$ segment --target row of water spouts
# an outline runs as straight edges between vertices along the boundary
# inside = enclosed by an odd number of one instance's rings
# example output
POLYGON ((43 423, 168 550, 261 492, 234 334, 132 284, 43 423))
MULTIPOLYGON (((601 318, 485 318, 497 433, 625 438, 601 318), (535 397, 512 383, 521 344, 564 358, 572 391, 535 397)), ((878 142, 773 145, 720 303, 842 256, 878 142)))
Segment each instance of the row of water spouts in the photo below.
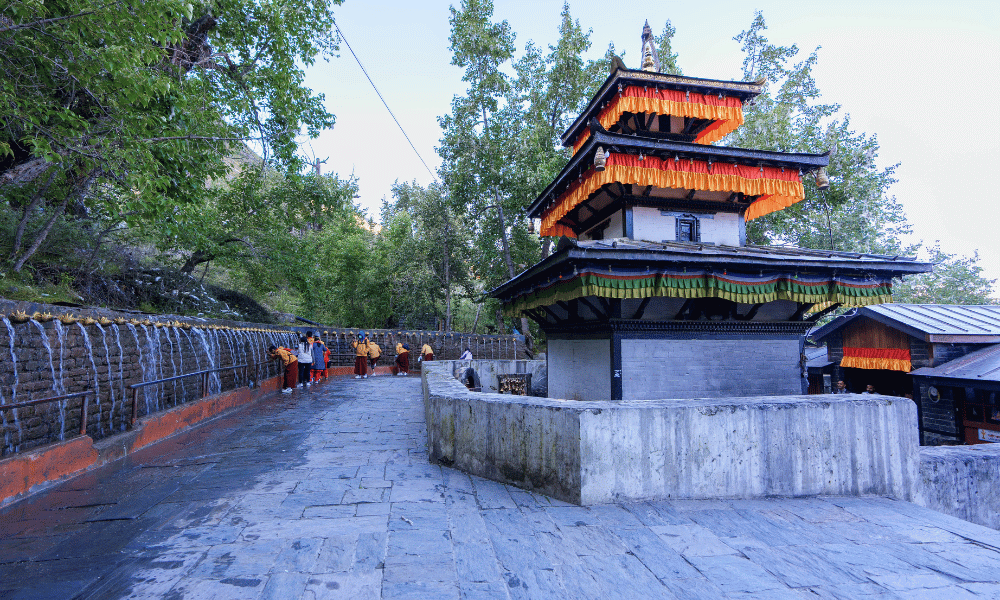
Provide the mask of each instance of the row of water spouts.
MULTIPOLYGON (((222 355, 222 345, 226 343, 233 365, 238 364, 236 354, 240 341, 249 342, 249 353, 243 360, 252 364, 263 362, 267 358, 265 348, 270 345, 281 346, 293 332, 286 330, 198 325, 176 321, 169 322, 103 317, 98 318, 18 312, 2 319, 8 335, 9 354, 13 375, 8 386, 0 384, 0 405, 17 403, 20 383, 17 347, 32 343, 30 339, 18 340, 14 324, 31 323, 47 354, 52 396, 68 395, 65 380, 66 339, 69 327, 77 327, 84 342, 93 382, 93 396, 86 399, 97 415, 95 434, 99 437, 126 429, 127 419, 123 418, 117 425, 113 422, 116 408, 121 409, 120 403, 127 401, 127 385, 124 378, 125 363, 122 339, 123 328, 134 341, 143 383, 183 375, 185 339, 195 360, 197 371, 218 368, 222 355), (107 390, 102 390, 94 345, 87 327, 93 327, 100 335, 100 345, 107 370, 107 390), (56 332, 57 348, 53 348, 48 333, 42 324, 51 321, 56 332), (113 358, 111 347, 118 349, 117 362, 113 358), (164 348, 168 351, 169 361, 163 359, 164 348)), ((142 387, 142 396, 146 414, 165 409, 164 386, 171 385, 173 406, 186 399, 189 381, 179 380, 142 387)), ((8 454, 20 451, 23 434, 17 408, 0 411, 4 433, 4 445, 8 454), (7 426, 12 418, 16 434, 7 426)), ((64 441, 66 433, 66 400, 58 401, 58 438, 64 441)), ((221 393, 222 382, 218 373, 212 373, 209 379, 209 394, 221 393)))

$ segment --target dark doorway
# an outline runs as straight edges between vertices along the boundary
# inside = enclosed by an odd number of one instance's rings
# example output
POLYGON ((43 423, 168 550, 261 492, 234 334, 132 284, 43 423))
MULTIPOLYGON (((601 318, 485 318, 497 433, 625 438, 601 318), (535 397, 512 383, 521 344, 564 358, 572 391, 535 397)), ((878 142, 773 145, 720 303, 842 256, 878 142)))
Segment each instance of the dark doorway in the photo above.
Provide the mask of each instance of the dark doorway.
POLYGON ((911 376, 907 373, 891 370, 882 370, 851 368, 842 368, 843 377, 849 391, 855 393, 861 393, 865 391, 868 384, 873 385, 876 393, 891 396, 902 396, 913 393, 913 385, 911 376))

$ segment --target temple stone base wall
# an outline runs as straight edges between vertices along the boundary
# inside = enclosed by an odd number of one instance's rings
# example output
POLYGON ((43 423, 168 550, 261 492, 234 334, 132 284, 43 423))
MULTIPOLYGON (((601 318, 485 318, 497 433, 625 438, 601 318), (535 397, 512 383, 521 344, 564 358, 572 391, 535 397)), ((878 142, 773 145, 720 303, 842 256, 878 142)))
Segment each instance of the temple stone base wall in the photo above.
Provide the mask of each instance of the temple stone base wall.
POLYGON ((1000 530, 1000 444, 981 444, 972 446, 920 447, 920 473, 923 490, 923 504, 929 508, 975 523, 1000 530))
POLYGON ((547 345, 547 354, 549 378, 548 397, 570 400, 607 400, 611 398, 611 370, 610 339, 549 339, 547 345))
POLYGON ((622 352, 623 398, 641 400, 664 398, 713 398, 743 396, 802 394, 799 339, 780 340, 714 339, 661 340, 647 339, 623 339, 621 343, 622 352))
POLYGON ((779 396, 684 400, 625 401, 572 401, 470 392, 455 379, 450 361, 425 365, 423 383, 430 459, 474 474, 584 505, 651 499, 757 498, 770 496, 875 495, 914 501, 919 495, 916 405, 910 400, 879 396, 779 396))

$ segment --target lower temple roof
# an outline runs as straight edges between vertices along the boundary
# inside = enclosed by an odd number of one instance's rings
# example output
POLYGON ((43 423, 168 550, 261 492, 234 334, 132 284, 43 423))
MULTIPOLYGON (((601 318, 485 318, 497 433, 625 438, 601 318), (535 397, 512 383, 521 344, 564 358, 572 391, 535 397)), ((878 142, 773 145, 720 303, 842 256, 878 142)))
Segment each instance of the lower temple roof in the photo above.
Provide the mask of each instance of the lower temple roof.
POLYGON ((739 303, 755 304, 783 300, 812 304, 837 304, 859 306, 891 302, 891 278, 931 271, 931 265, 911 257, 853 253, 782 246, 731 246, 684 242, 647 242, 628 239, 581 241, 562 238, 555 253, 490 292, 503 303, 505 311, 512 314, 588 296, 619 299, 632 299, 656 297, 696 298, 720 298, 739 303))

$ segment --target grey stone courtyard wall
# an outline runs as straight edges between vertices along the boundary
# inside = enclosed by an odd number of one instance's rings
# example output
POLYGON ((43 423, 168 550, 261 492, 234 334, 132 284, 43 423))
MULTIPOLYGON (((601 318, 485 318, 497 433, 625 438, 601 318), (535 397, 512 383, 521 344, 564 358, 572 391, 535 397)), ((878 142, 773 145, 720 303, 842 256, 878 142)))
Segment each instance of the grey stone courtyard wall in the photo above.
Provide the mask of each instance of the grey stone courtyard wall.
POLYGON ((879 396, 800 396, 634 401, 576 401, 470 392, 455 379, 451 362, 426 365, 423 383, 430 459, 478 475, 580 504, 655 499, 754 498, 771 496, 876 495, 914 501, 919 495, 916 405, 910 400, 879 396))
MULTIPOLYGON (((295 347, 299 336, 309 329, 322 332, 334 352, 344 352, 331 363, 353 365, 353 351, 348 344, 358 330, 317 326, 293 327, 253 323, 58 306, 0 300, 0 406, 90 390, 87 433, 96 440, 125 430, 131 418, 131 385, 220 367, 264 363, 260 373, 262 378, 280 373, 277 361, 267 361, 266 350, 270 345, 295 347)), ((22 408, 0 410, 0 458, 79 435, 82 397, 22 408)), ((369 330, 370 335, 379 341, 391 363, 396 341, 408 342, 415 357, 424 341, 430 343, 438 356, 457 358, 465 345, 484 356, 512 358, 524 348, 513 336, 477 336, 420 331, 369 330)), ((138 417, 201 398, 201 380, 196 376, 143 388, 139 394, 138 417)), ((224 372, 209 378, 209 393, 246 385, 250 374, 241 370, 224 372)))
POLYGON ((662 398, 716 398, 738 396, 798 395, 803 394, 800 339, 689 339, 679 340, 639 339, 623 339, 621 343, 623 399, 648 400, 662 398))
POLYGON ((929 508, 975 523, 1000 530, 1000 444, 980 444, 969 446, 920 447, 920 473, 923 491, 923 504, 929 508))

